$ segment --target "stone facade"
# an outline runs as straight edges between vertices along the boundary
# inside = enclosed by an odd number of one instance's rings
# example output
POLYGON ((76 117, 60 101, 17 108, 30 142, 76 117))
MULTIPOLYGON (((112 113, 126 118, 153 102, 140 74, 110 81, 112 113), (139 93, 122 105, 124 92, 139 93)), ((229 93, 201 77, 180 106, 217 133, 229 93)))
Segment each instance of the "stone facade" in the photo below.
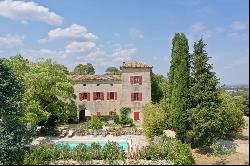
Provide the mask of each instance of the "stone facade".
POLYGON ((120 67, 122 72, 121 76, 115 75, 93 75, 77 76, 75 75, 71 77, 75 81, 74 90, 77 97, 76 102, 78 109, 78 119, 81 119, 82 115, 89 119, 93 115, 110 115, 110 112, 114 112, 119 115, 121 107, 131 107, 131 112, 129 116, 133 119, 135 124, 141 124, 142 120, 142 113, 141 115, 142 106, 147 103, 151 102, 151 80, 150 75, 152 66, 141 63, 142 62, 133 61, 133 62, 126 64, 125 63, 120 67))

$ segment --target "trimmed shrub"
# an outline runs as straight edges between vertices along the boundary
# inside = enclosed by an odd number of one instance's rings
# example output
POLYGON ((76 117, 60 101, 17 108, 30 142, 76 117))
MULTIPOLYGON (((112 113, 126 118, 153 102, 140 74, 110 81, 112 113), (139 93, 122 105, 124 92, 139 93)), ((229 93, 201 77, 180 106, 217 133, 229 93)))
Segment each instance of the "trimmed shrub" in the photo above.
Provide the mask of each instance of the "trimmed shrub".
POLYGON ((101 122, 108 122, 110 120, 114 120, 114 123, 117 124, 119 123, 119 116, 117 115, 101 115, 99 116, 95 115, 92 117, 98 117, 99 118, 101 122))
POLYGON ((139 152, 140 157, 141 159, 152 160, 169 160, 178 165, 187 165, 194 164, 194 159, 192 155, 191 149, 189 146, 189 145, 181 143, 181 141, 180 140, 167 138, 165 136, 158 144, 154 143, 149 145, 149 146, 142 148, 139 152))
POLYGON ((79 144, 79 146, 78 144, 74 150, 73 149, 74 156, 74 160, 79 161, 77 162, 82 162, 90 160, 91 158, 89 151, 87 146, 83 144, 79 144))
POLYGON ((89 149, 87 150, 89 150, 90 158, 95 160, 99 160, 102 159, 102 153, 101 155, 102 151, 101 153, 102 148, 100 144, 96 143, 92 143, 89 149))
POLYGON ((143 112, 142 110, 143 116, 143 126, 145 134, 150 140, 152 140, 154 136, 158 136, 163 134, 163 132, 166 127, 167 120, 166 116, 166 112, 157 104, 146 104, 143 108, 143 112))
POLYGON ((90 119, 92 120, 90 120, 86 123, 85 124, 85 128, 87 129, 91 129, 95 130, 102 129, 102 124, 100 118, 96 116, 94 116, 90 119))
POLYGON ((127 107, 122 107, 120 110, 120 115, 121 113, 120 118, 120 123, 122 126, 131 125, 129 126, 134 126, 133 120, 132 119, 128 117, 128 115, 131 111, 131 108, 127 107))
POLYGON ((119 143, 113 142, 109 142, 103 147, 102 152, 102 157, 106 162, 107 160, 108 164, 115 164, 115 161, 118 160, 123 160, 124 162, 125 158, 125 153, 123 149, 117 144, 119 143))

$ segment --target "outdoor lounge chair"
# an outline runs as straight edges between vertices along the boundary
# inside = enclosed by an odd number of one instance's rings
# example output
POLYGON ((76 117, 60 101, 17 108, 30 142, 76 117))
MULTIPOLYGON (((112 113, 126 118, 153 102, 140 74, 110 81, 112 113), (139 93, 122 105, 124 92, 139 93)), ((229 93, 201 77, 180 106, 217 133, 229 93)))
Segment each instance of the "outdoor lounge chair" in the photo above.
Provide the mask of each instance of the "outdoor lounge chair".
POLYGON ((60 133, 59 138, 64 138, 67 134, 67 130, 62 130, 61 135, 60 133))
POLYGON ((76 131, 74 131, 67 137, 72 138, 74 136, 75 136, 76 131))

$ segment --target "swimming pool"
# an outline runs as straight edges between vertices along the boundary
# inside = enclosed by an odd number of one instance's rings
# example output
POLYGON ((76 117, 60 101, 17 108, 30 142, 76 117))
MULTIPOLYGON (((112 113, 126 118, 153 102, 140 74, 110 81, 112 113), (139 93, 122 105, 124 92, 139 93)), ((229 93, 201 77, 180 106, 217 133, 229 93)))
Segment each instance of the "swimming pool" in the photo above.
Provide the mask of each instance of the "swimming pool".
MULTIPOLYGON (((77 145, 82 144, 86 144, 84 145, 89 146, 93 143, 97 143, 101 145, 103 147, 109 142, 107 141, 59 141, 55 143, 57 144, 56 145, 68 144, 71 149, 74 149, 77 145)), ((120 146, 126 151, 128 151, 128 142, 126 141, 115 141, 113 142, 117 142, 119 146, 120 146)))

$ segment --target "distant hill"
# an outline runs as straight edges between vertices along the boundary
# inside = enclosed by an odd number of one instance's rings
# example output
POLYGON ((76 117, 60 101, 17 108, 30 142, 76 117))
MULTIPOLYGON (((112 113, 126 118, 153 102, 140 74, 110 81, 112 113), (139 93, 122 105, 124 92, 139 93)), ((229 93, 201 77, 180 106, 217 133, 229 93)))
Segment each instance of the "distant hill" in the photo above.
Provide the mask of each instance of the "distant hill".
POLYGON ((238 84, 240 85, 229 85, 223 84, 225 85, 221 85, 222 88, 226 90, 231 90, 235 91, 242 90, 249 90, 249 85, 244 84, 246 85, 240 84, 242 85, 238 84))

